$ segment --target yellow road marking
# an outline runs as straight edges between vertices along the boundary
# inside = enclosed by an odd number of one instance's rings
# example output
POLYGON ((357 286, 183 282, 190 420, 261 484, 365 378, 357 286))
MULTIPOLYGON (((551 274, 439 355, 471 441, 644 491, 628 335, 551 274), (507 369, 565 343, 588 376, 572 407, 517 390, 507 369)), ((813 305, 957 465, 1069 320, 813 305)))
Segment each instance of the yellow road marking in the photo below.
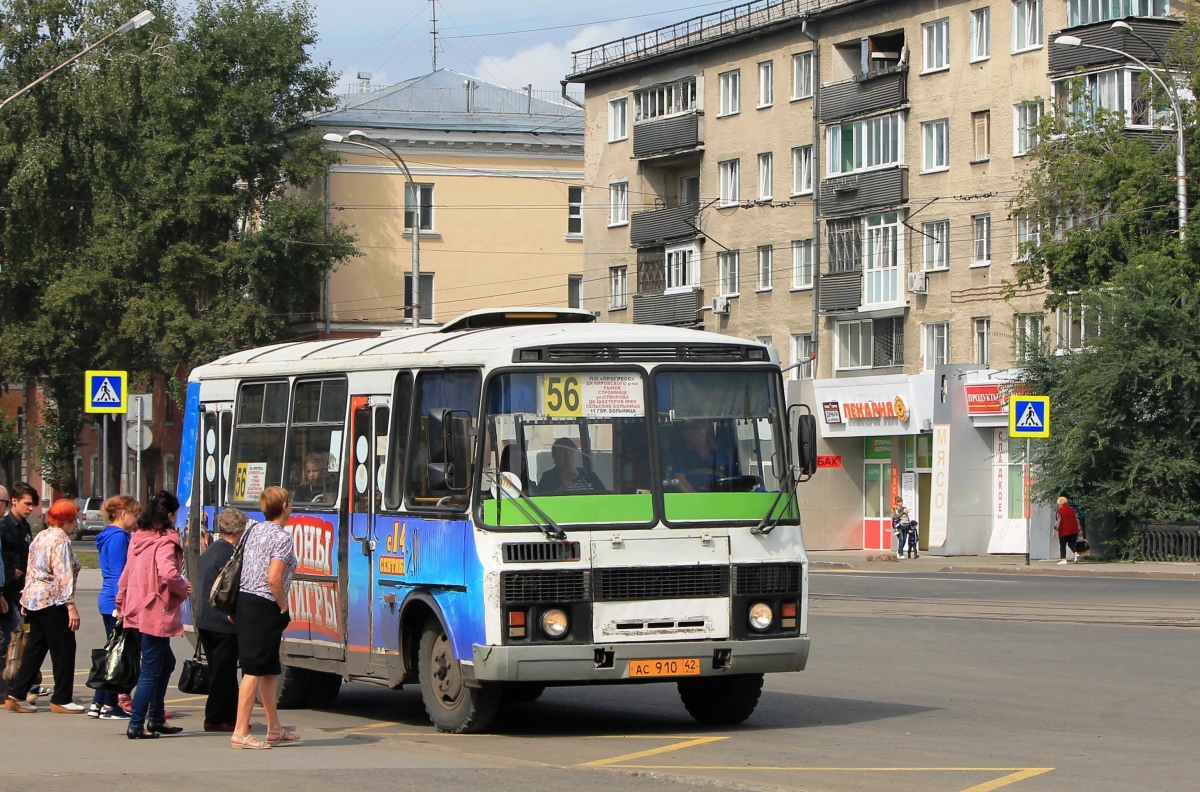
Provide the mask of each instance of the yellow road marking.
POLYGON ((176 704, 190 701, 203 700, 208 698, 204 694, 199 696, 192 696, 180 698, 165 700, 163 704, 176 704))
POLYGON ((326 734, 341 734, 360 731, 394 727, 401 725, 395 722, 380 723, 362 726, 348 727, 328 730, 326 734))
POLYGON ((576 766, 583 767, 593 767, 610 766, 622 762, 674 751, 711 743, 728 739, 726 736, 707 736, 687 740, 652 749, 621 755, 614 757, 583 763, 576 766))
MULTIPOLYGON (((618 765, 625 768, 654 769, 723 770, 799 771, 818 772, 1011 772, 1030 773, 1025 778, 1051 771, 1055 768, 973 767, 876 767, 854 766, 768 766, 734 765, 693 766, 685 765, 618 765)), ((982 792, 982 788, 973 789, 963 792, 982 792)))
POLYGON ((1028 768, 995 780, 983 783, 969 788, 962 792, 990 792, 1020 781, 1050 772, 1055 768, 1028 768))

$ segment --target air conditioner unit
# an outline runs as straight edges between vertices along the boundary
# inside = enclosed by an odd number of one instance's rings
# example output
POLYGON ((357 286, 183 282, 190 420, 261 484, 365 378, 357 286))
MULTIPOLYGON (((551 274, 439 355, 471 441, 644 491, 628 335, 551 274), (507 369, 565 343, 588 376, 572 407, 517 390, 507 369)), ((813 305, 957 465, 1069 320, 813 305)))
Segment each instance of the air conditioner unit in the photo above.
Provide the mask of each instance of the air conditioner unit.
POLYGON ((720 315, 728 315, 730 311, 730 303, 728 297, 714 297, 712 304, 712 313, 720 315))
POLYGON ((927 280, 927 273, 923 271, 913 272, 908 274, 908 289, 909 293, 927 294, 928 281, 927 280))

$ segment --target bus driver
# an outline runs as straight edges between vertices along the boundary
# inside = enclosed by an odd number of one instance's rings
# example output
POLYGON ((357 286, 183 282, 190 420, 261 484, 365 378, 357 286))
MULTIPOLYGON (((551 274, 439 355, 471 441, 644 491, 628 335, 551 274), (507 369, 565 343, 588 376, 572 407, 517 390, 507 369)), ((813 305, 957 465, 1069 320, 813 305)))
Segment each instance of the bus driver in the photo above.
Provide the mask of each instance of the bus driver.
POLYGON ((306 456, 304 467, 304 480, 295 491, 293 497, 296 502, 307 503, 330 503, 335 499, 328 474, 329 462, 329 454, 311 453, 306 456))

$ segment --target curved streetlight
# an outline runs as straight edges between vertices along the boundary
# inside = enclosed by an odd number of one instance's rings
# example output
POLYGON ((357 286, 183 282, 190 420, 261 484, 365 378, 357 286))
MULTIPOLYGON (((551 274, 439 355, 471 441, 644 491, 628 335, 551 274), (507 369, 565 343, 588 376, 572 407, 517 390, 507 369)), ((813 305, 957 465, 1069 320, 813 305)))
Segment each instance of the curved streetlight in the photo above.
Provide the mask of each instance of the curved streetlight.
MULTIPOLYGON (((1062 35, 1053 40, 1055 45, 1077 47, 1103 51, 1119 55, 1140 65, 1157 81, 1167 94, 1176 120, 1177 142, 1176 170, 1179 238, 1182 243, 1185 239, 1185 229, 1188 219, 1186 158, 1183 115, 1175 88, 1167 84, 1151 66, 1141 59, 1125 51, 1105 46, 1085 43, 1078 36, 1062 35)), ((1161 59, 1155 48, 1143 39, 1124 21, 1116 21, 1109 28, 1113 30, 1119 30, 1132 34, 1148 46, 1161 59)))
POLYGON ((419 190, 404 159, 392 147, 381 141, 369 137, 360 130, 353 130, 345 135, 334 133, 327 133, 322 137, 325 141, 336 144, 347 144, 369 149, 382 155, 394 163, 406 178, 408 187, 412 195, 413 205, 411 287, 411 305, 407 306, 411 311, 410 322, 413 329, 419 328, 420 312, 420 242, 421 204, 419 190))
POLYGON ((27 85, 0 102, 0 109, 15 99, 21 96, 60 70, 74 62, 101 45, 114 36, 125 34, 141 27, 155 19, 154 13, 149 10, 143 10, 98 40, 45 73, 27 85))

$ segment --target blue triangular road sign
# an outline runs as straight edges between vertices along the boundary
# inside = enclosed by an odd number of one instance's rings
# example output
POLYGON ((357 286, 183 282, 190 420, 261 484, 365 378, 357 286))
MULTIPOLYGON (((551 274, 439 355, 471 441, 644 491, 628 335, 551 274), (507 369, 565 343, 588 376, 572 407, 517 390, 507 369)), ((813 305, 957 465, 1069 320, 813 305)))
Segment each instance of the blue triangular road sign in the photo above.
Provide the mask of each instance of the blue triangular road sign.
POLYGON ((120 406, 122 402, 121 396, 119 390, 119 381, 115 386, 111 377, 102 377, 97 381, 93 381, 93 387, 94 387, 92 399, 93 404, 99 406, 120 406))

